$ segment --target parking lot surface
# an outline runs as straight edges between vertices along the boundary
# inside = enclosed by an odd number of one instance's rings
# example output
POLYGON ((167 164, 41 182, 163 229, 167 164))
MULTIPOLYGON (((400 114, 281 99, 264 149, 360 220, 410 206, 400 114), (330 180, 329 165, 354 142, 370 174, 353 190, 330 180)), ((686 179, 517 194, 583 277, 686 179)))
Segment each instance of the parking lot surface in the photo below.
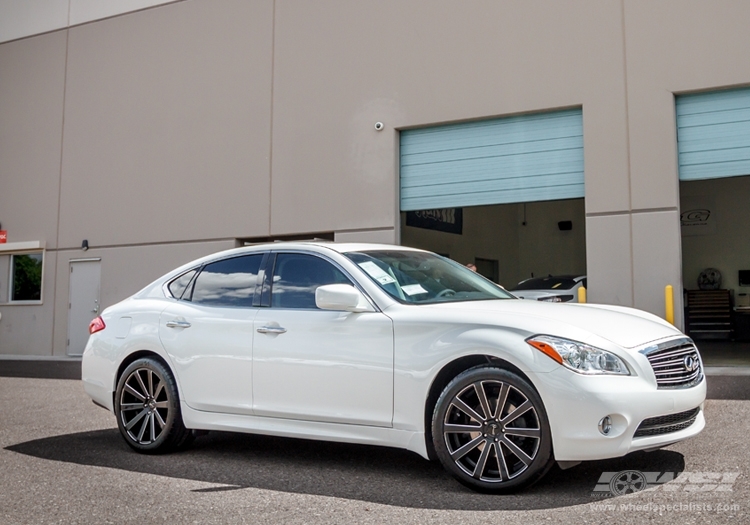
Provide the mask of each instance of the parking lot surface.
POLYGON ((472 493, 454 481, 437 465, 409 452, 385 448, 214 432, 197 439, 191 448, 181 453, 149 457, 131 452, 118 433, 113 415, 91 403, 78 380, 0 377, 0 523, 274 523, 295 524, 360 523, 502 523, 750 523, 750 402, 746 394, 750 376, 727 378, 709 376, 709 391, 717 393, 705 403, 707 427, 697 438, 655 452, 632 454, 623 458, 586 463, 562 472, 556 466, 540 483, 520 494, 501 496, 472 493), (624 483, 644 490, 622 495, 624 483))

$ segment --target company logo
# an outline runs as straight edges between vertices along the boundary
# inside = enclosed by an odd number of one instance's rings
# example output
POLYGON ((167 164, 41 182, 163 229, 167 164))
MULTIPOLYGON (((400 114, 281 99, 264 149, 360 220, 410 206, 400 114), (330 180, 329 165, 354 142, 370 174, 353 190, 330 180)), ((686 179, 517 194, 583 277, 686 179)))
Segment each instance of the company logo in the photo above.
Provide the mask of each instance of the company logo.
POLYGON ((634 493, 645 489, 648 485, 645 475, 639 471, 631 470, 621 472, 615 475, 610 482, 610 490, 613 495, 621 495, 634 493))
POLYGON ((683 363, 684 367, 687 372, 692 372, 696 371, 699 367, 699 362, 696 356, 692 355, 689 355, 684 358, 683 363))
POLYGON ((681 214, 681 219, 682 223, 703 223, 707 222, 711 214, 710 210, 704 209, 697 209, 693 210, 686 211, 681 214))
POLYGON ((673 471, 661 472, 647 472, 635 470, 626 470, 619 472, 603 472, 592 491, 591 497, 598 497, 619 496, 647 490, 651 491, 656 490, 667 492, 733 492, 733 486, 740 474, 739 472, 677 472, 673 471))

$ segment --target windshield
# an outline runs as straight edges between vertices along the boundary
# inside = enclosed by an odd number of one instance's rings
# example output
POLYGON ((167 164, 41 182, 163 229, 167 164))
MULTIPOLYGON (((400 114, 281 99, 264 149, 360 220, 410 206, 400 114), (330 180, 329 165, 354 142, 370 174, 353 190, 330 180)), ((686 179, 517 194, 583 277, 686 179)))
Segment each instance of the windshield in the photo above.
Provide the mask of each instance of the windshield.
POLYGON ((556 277, 551 276, 547 277, 533 278, 520 282, 512 291, 529 290, 568 290, 573 288, 577 284, 574 278, 566 276, 560 276, 556 277))
POLYGON ((473 300, 509 299, 514 297, 495 284, 465 267, 449 259, 428 252, 396 251, 347 252, 346 256, 354 262, 376 283, 386 292, 400 302, 412 304, 426 304, 473 300))

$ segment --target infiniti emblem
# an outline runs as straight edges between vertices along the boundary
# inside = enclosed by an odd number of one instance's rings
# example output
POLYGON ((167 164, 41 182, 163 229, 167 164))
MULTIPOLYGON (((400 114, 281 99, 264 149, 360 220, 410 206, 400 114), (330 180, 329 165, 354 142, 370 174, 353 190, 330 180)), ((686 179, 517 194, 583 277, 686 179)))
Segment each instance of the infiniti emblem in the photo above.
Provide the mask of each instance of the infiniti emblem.
POLYGON ((683 363, 684 367, 687 372, 693 372, 698 369, 699 365, 699 361, 694 355, 689 355, 684 358, 683 363))

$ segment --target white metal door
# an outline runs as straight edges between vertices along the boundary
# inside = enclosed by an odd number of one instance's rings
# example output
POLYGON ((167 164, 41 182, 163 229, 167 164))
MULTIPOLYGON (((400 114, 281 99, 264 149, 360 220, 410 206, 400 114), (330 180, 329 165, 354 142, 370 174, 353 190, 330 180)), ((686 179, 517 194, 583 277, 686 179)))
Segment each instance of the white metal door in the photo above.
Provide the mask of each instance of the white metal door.
POLYGON ((183 301, 170 306, 162 312, 159 328, 159 336, 175 367, 175 371, 181 383, 182 395, 189 406, 197 410, 239 414, 252 414, 252 362, 253 320, 258 310, 254 308, 232 308, 197 305, 183 301))
POLYGON ((388 427, 392 425, 393 402, 393 327, 391 319, 381 313, 371 312, 359 313, 298 309, 261 308, 255 319, 256 332, 253 347, 253 387, 254 409, 256 415, 327 422, 356 424, 388 427))
POLYGON ((88 327, 90 321, 98 315, 100 310, 100 259, 89 259, 85 260, 70 261, 69 295, 68 338, 67 354, 73 356, 80 356, 83 352, 89 336, 88 327))

